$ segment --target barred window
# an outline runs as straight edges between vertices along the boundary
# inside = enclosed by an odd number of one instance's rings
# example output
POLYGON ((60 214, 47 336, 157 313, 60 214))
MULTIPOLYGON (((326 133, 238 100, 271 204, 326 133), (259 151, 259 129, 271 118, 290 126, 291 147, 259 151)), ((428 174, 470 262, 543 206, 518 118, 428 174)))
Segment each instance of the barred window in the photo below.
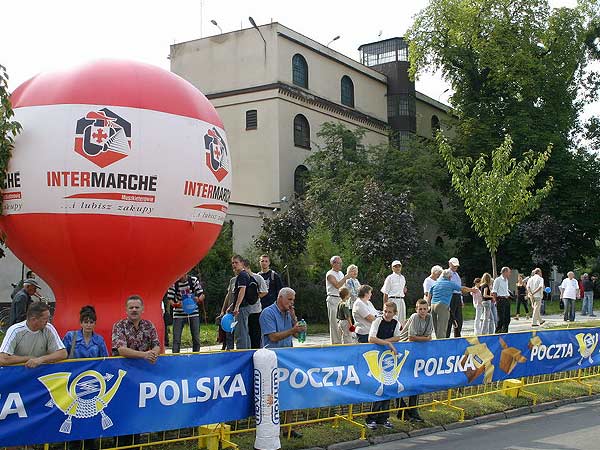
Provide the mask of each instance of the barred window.
POLYGON ((294 146, 310 149, 310 128, 307 118, 301 114, 297 114, 294 119, 294 146))
POLYGON ((304 57, 299 54, 295 54, 292 59, 292 82, 296 85, 308 89, 308 66, 306 61, 304 57))
POLYGON ((415 101, 414 96, 403 94, 399 95, 392 95, 388 97, 388 117, 402 117, 411 116, 415 114, 415 101))
POLYGON ((346 75, 341 78, 341 103, 346 106, 354 108, 354 86, 352 80, 346 75))

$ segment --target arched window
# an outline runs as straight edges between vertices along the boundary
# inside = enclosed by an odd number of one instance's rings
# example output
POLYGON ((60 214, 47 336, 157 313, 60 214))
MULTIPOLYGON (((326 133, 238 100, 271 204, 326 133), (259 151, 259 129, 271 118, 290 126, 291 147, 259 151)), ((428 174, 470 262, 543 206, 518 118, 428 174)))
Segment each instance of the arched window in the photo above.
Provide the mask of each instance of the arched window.
POLYGON ((297 114, 294 119, 294 145, 303 148, 310 149, 310 128, 307 118, 301 114, 297 114))
POLYGON ((294 174, 294 191, 297 196, 302 197, 306 192, 306 184, 308 176, 308 169, 304 165, 300 165, 295 169, 294 174))
POLYGON ((295 85, 308 89, 308 66, 306 61, 304 57, 299 54, 295 54, 292 59, 292 80, 295 85))
POLYGON ((354 86, 352 81, 349 76, 344 75, 341 79, 341 103, 346 106, 354 108, 354 86))
POLYGON ((431 128, 432 136, 435 137, 437 133, 440 129, 440 123, 439 118, 435 115, 434 114, 431 118, 431 128))

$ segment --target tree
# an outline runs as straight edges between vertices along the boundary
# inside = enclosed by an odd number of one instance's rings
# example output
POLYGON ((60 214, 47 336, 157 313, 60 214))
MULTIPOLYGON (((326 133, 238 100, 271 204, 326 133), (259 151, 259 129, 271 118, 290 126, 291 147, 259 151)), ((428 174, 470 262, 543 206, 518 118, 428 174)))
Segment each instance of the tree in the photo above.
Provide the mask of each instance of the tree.
POLYGON ((228 287, 229 280, 233 274, 229 265, 230 259, 233 253, 232 242, 232 226, 228 221, 224 222, 219 235, 214 244, 204 258, 197 264, 192 272, 199 274, 208 298, 205 304, 209 316, 214 317, 219 312, 228 287))
POLYGON ((599 172, 594 174, 597 156, 577 147, 587 145, 592 148, 598 133, 598 119, 591 118, 586 125, 587 141, 577 140, 584 130, 580 116, 583 106, 598 99, 600 80, 598 65, 591 64, 600 58, 600 2, 596 0, 581 0, 575 8, 550 8, 548 0, 431 0, 428 6, 419 13, 407 35, 410 42, 409 56, 413 76, 426 69, 439 69, 454 91, 450 100, 458 119, 452 144, 457 155, 475 157, 500 145, 506 135, 511 135, 518 157, 521 150, 530 149, 542 153, 553 142, 552 154, 538 180, 538 187, 542 188, 545 179, 551 177, 555 180, 552 201, 543 205, 542 212, 555 218, 561 226, 573 230, 568 236, 570 252, 579 251, 579 257, 596 255, 599 251, 592 241, 600 235, 600 189, 597 182, 599 172), (586 214, 572 214, 573 205, 585 205, 586 214))
POLYGON ((501 242, 521 220, 537 208, 552 189, 552 179, 547 179, 543 187, 537 190, 533 189, 537 176, 543 169, 551 153, 551 145, 544 152, 536 155, 531 151, 524 153, 522 161, 511 157, 512 143, 510 136, 506 136, 504 143, 492 151, 491 159, 483 153, 474 163, 471 157, 461 158, 454 156, 452 148, 448 142, 442 135, 438 133, 438 141, 440 152, 447 165, 452 178, 452 185, 464 202, 465 211, 471 220, 474 229, 484 240, 490 253, 494 278, 496 274, 496 253, 501 242))
POLYGON ((364 189, 363 196, 356 215, 351 219, 351 225, 354 237, 354 246, 356 253, 362 260, 389 264, 391 259, 400 258, 404 260, 410 259, 416 252, 418 248, 418 235, 413 214, 409 208, 406 193, 395 195, 384 190, 381 185, 373 180, 368 180, 364 189))
POLYGON ((288 209, 272 217, 264 217, 261 234, 255 241, 255 245, 261 250, 269 253, 277 257, 286 264, 298 258, 306 249, 306 243, 310 224, 304 201, 300 200, 294 200, 288 209))
MULTIPOLYGON (((0 65, 0 190, 6 185, 6 177, 8 168, 8 164, 14 148, 14 140, 21 130, 21 125, 17 122, 13 120, 14 112, 10 100, 10 95, 8 89, 8 75, 4 66, 0 65)), ((4 251, 0 245, 0 258, 5 255, 4 251)), ((2 233, 0 236, 0 243, 4 244, 4 237, 2 233)), ((0 195, 0 215, 2 212, 2 198, 0 195)))
POLYGON ((363 129, 350 130, 341 124, 326 122, 317 134, 323 143, 305 162, 310 169, 306 197, 306 208, 310 215, 311 223, 321 223, 330 229, 336 242, 347 233, 348 225, 351 218, 355 213, 363 192, 365 180, 373 174, 374 168, 370 161, 377 156, 368 151, 362 146, 361 141, 365 133, 363 129))
MULTIPOLYGON (((544 272, 548 272, 554 264, 560 264, 564 254, 570 250, 568 242, 565 238, 573 231, 559 222, 554 218, 546 214, 541 214, 533 220, 519 225, 517 230, 519 235, 527 247, 531 255, 531 259, 534 264, 542 268, 544 272)), ((563 265, 562 269, 569 268, 570 271, 572 266, 563 265)))

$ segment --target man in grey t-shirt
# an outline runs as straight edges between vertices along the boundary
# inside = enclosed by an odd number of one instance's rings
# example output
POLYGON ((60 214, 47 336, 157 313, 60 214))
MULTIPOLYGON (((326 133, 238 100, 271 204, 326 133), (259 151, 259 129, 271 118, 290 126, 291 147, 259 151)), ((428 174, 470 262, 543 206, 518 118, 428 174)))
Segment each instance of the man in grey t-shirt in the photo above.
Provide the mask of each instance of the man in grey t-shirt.
POLYGON ((67 358, 67 351, 55 328, 48 321, 50 315, 48 305, 42 302, 31 304, 27 311, 27 319, 9 327, 0 348, 0 366, 24 363, 27 368, 34 368, 42 364, 60 361, 67 358))

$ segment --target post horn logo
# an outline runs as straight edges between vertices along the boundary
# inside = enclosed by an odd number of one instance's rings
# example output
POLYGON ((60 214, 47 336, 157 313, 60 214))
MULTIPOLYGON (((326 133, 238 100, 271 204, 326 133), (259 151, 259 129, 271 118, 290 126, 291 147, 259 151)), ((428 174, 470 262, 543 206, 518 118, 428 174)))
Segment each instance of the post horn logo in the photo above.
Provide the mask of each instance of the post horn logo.
POLYGON ((579 333, 575 336, 579 345, 579 352, 581 357, 577 365, 581 365, 584 359, 588 359, 589 363, 593 363, 592 355, 596 348, 598 343, 598 333, 579 333))
POLYGON ((402 392, 404 388, 403 384, 399 381, 400 372, 409 354, 408 350, 405 351, 403 356, 395 354, 390 350, 382 352, 376 350, 372 350, 362 354, 367 363, 369 368, 369 375, 381 383, 375 394, 381 396, 383 393, 384 385, 390 386, 396 384, 398 385, 398 392, 402 392))
POLYGON ((69 383, 71 372, 59 372, 43 376, 37 379, 48 389, 51 399, 44 405, 51 408, 55 406, 67 416, 59 430, 62 433, 70 434, 72 425, 72 418, 85 419, 93 417, 100 413, 102 429, 106 429, 112 426, 113 422, 104 410, 108 405, 118 390, 122 380, 127 372, 123 370, 118 370, 118 376, 111 388, 107 391, 107 382, 112 379, 114 375, 106 373, 103 377, 99 372, 92 370, 82 372, 69 383))

